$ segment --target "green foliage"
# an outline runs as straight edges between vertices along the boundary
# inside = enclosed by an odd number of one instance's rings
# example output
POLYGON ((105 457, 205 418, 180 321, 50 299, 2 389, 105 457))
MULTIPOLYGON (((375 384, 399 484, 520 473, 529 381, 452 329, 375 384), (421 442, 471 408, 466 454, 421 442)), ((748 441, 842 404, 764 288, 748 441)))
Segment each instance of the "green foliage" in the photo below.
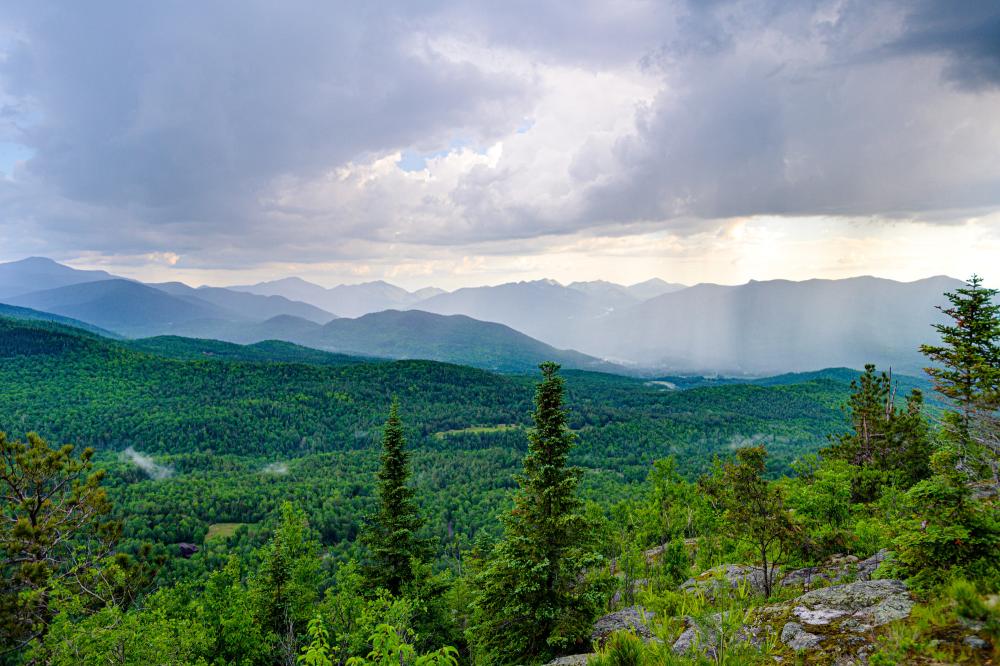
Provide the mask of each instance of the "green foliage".
POLYGON ((172 617, 153 603, 153 608, 139 611, 127 612, 116 606, 107 606, 86 618, 74 618, 64 614, 57 615, 43 643, 31 652, 38 662, 62 666, 103 666, 109 663, 134 665, 157 664, 172 665, 209 664, 205 657, 210 641, 209 632, 193 617, 172 617))
MULTIPOLYGON (((981 624, 983 633, 996 645, 1000 639, 1000 605, 995 594, 987 602, 975 584, 966 579, 958 578, 951 582, 947 590, 947 597, 954 601, 956 614, 963 624, 981 624)), ((995 582, 991 589, 996 590, 995 582)))
POLYGON ((852 521, 852 481, 855 477, 855 469, 844 461, 835 459, 818 462, 814 458, 811 463, 806 462, 799 467, 800 475, 794 482, 785 482, 782 486, 786 489, 787 505, 792 511, 797 522, 809 537, 801 542, 810 557, 819 558, 840 552, 853 550, 855 545, 852 521))
POLYGON ((407 634, 398 631, 390 625, 380 624, 370 638, 372 649, 366 657, 352 657, 346 661, 347 666, 407 666, 411 664, 415 666, 456 666, 458 662, 457 657, 457 650, 451 647, 444 647, 430 653, 418 655, 412 644, 406 641, 407 634))
POLYGON ((224 567, 211 573, 197 602, 197 615, 208 632, 210 642, 207 653, 208 660, 214 663, 265 663, 269 650, 263 627, 255 617, 254 600, 244 584, 240 560, 232 555, 224 567))
POLYGON ((766 480, 764 476, 767 453, 765 447, 748 447, 737 450, 737 462, 725 465, 723 475, 725 490, 723 495, 726 527, 754 549, 760 569, 765 596, 770 596, 776 574, 776 565, 792 541, 795 532, 790 515, 785 507, 781 491, 766 480))
POLYGON ((477 580, 480 595, 475 604, 476 626, 470 630, 470 639, 478 647, 477 658, 506 664, 534 660, 581 643, 589 636, 590 624, 603 604, 607 585, 595 585, 593 577, 584 574, 599 567, 603 560, 594 548, 589 525, 582 510, 583 504, 576 492, 581 470, 566 466, 574 436, 566 426, 567 418, 563 406, 563 380, 557 373, 559 366, 551 362, 540 365, 544 377, 536 389, 534 427, 529 436, 529 451, 524 461, 524 472, 516 478, 519 485, 512 512, 504 517, 504 539, 498 543, 477 580))
POLYGON ((677 470, 675 458, 671 456, 654 463, 647 480, 651 495, 640 511, 639 537, 646 543, 665 544, 675 539, 693 537, 709 530, 715 517, 704 495, 700 493, 695 485, 683 479, 677 470))
POLYGON ((609 636, 602 650, 593 658, 586 662, 591 666, 641 666, 650 662, 645 656, 647 651, 642 641, 635 633, 628 631, 616 631, 609 636))
POLYGON ((998 290, 984 288, 980 277, 973 275, 965 286, 946 294, 951 306, 942 309, 952 322, 935 326, 941 338, 941 345, 922 345, 921 350, 934 365, 925 369, 934 381, 934 388, 951 403, 955 410, 946 414, 944 433, 950 443, 959 451, 961 460, 966 465, 989 464, 996 478, 1000 451, 996 413, 1000 406, 1000 304, 996 299, 998 290))
MULTIPOLYGON (((111 506, 101 485, 104 473, 92 469, 93 450, 87 449, 74 458, 72 444, 54 450, 38 435, 29 432, 26 443, 9 439, 0 431, 0 493, 4 502, 0 522, 0 633, 3 650, 42 636, 53 614, 51 603, 54 587, 77 591, 90 579, 94 568, 104 565, 119 534, 118 525, 108 519, 111 506)), ((117 581, 87 592, 99 604, 131 601, 131 591, 128 584, 129 561, 119 561, 117 581)))
POLYGON ((277 651, 295 655, 298 651, 298 636, 308 623, 317 599, 317 587, 321 579, 318 556, 319 545, 302 510, 287 502, 282 508, 282 519, 271 540, 261 554, 261 563, 258 573, 251 581, 250 591, 256 620, 265 634, 265 639, 277 651))
POLYGON ((907 398, 905 409, 897 408, 895 404, 896 389, 890 375, 884 373, 876 374, 875 365, 867 364, 863 374, 851 383, 852 393, 845 407, 851 426, 851 430, 835 438, 833 444, 822 452, 824 457, 849 463, 852 474, 852 490, 854 502, 868 502, 876 499, 880 490, 889 485, 899 485, 906 488, 930 475, 927 461, 931 448, 927 425, 923 413, 923 395, 918 389, 914 389, 907 398))
POLYGON ((402 424, 398 411, 398 400, 393 400, 383 434, 381 464, 377 477, 377 507, 360 536, 361 543, 368 547, 370 561, 365 571, 372 589, 381 587, 398 596, 403 588, 414 580, 414 561, 418 565, 428 557, 428 542, 417 535, 424 523, 414 501, 414 492, 407 484, 410 473, 408 457, 402 424))
POLYGON ((310 641, 308 645, 304 646, 302 652, 297 658, 297 662, 309 666, 333 666, 333 662, 330 657, 334 653, 329 644, 329 634, 324 625, 322 615, 317 615, 309 622, 307 631, 310 641))
POLYGON ((959 457, 957 451, 946 447, 936 452, 931 458, 932 477, 915 485, 906 493, 906 515, 901 519, 895 543, 899 568, 916 587, 925 589, 944 580, 948 576, 963 572, 969 575, 996 575, 999 564, 995 555, 1000 547, 1000 519, 995 507, 973 499, 963 474, 956 467, 959 457))

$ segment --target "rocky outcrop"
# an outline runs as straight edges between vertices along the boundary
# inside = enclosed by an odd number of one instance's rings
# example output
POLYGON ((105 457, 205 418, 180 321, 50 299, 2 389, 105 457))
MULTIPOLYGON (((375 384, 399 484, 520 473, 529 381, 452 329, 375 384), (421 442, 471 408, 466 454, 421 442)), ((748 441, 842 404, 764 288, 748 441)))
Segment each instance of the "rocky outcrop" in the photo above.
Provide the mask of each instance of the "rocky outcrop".
POLYGON ((557 658, 547 663, 545 666, 585 666, 589 659, 595 655, 593 652, 588 654, 583 654, 566 656, 557 658))
POLYGON ((897 580, 858 581, 858 582, 813 590, 796 599, 792 614, 805 624, 813 626, 824 626, 836 623, 848 631, 859 633, 909 616, 913 603, 904 583, 897 580))
MULTIPOLYGON (((681 591, 701 594, 710 599, 714 599, 718 592, 738 588, 745 586, 752 591, 759 594, 764 593, 764 569, 760 567, 728 564, 715 567, 707 570, 698 576, 687 580, 680 587, 681 591)), ((775 567, 773 576, 777 577, 780 570, 775 567)))
POLYGON ((801 586, 807 589, 820 585, 825 585, 833 583, 841 583, 856 580, 866 581, 871 579, 876 569, 884 562, 892 558, 893 552, 884 549, 868 558, 861 560, 852 555, 842 556, 835 556, 820 565, 791 571, 781 578, 780 584, 784 586, 801 586))
MULTIPOLYGON (((619 631, 630 631, 645 641, 657 641, 649 627, 654 614, 639 606, 631 606, 602 616, 596 620, 591 636, 592 645, 596 649, 602 648, 610 635, 619 631)), ((588 653, 560 657, 547 663, 545 666, 583 666, 595 653, 588 653)))
POLYGON ((784 625, 781 632, 780 638, 783 643, 795 650, 806 650, 816 648, 823 640, 821 636, 806 631, 802 625, 794 622, 789 622, 784 625))
POLYGON ((603 616, 596 621, 591 637, 592 643, 595 647, 602 647, 608 636, 617 631, 631 631, 644 640, 653 640, 653 634, 648 625, 654 614, 639 606, 631 606, 603 616))
MULTIPOLYGON (((891 622, 909 617, 913 602, 904 584, 897 580, 868 580, 827 587, 810 591, 788 602, 760 608, 752 614, 747 624, 737 629, 733 640, 757 642, 768 636, 775 636, 791 651, 806 651, 821 654, 824 663, 841 663, 864 662, 874 647, 873 638, 876 629, 891 622)), ((687 628, 672 647, 677 655, 699 650, 713 657, 726 616, 718 614, 707 621, 697 622, 689 618, 687 628)))

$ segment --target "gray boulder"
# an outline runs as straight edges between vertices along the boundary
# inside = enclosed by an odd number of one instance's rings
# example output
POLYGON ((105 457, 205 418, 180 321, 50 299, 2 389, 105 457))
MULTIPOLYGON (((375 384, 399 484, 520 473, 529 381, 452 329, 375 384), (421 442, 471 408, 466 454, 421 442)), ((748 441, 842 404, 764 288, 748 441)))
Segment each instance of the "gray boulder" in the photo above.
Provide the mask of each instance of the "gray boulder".
POLYGON ((700 622, 691 617, 685 617, 686 628, 672 646, 672 651, 678 655, 692 654, 699 651, 704 653, 710 658, 714 659, 716 655, 719 630, 725 615, 720 612, 700 622))
POLYGON ((593 652, 588 654, 583 654, 566 656, 557 658, 547 663, 545 666, 585 666, 585 665, 591 657, 595 656, 593 652))
POLYGON ((689 616, 685 618, 686 628, 674 643, 671 650, 676 654, 681 655, 702 653, 712 659, 716 659, 720 636, 725 636, 728 632, 732 637, 726 642, 744 642, 748 641, 757 646, 760 642, 758 637, 759 631, 756 627, 745 625, 734 627, 729 624, 729 613, 723 612, 698 619, 689 616))
POLYGON ((639 606, 631 606, 603 616, 596 621, 591 637, 592 642, 595 647, 602 647, 608 636, 617 631, 631 631, 644 640, 653 640, 653 634, 648 625, 655 614, 639 606))
POLYGON ((974 649, 986 650, 989 649, 989 643, 983 639, 975 635, 971 635, 964 637, 963 644, 974 649))
POLYGON ((913 602, 904 584, 897 580, 862 581, 813 590, 796 599, 792 614, 804 624, 813 626, 828 625, 837 621, 841 627, 855 633, 865 632, 893 621, 908 617, 913 606, 913 602))
MULTIPOLYGON (((701 594, 710 599, 714 599, 717 592, 735 589, 746 586, 755 593, 762 594, 765 588, 764 583, 764 569, 760 567, 728 564, 715 567, 704 572, 698 576, 687 580, 680 587, 681 591, 701 594)), ((776 566, 773 574, 777 580, 780 571, 776 566)))
POLYGON ((817 585, 824 585, 834 583, 842 583, 851 579, 863 581, 870 580, 874 574, 875 570, 884 562, 892 558, 893 552, 884 549, 868 558, 861 560, 853 556, 836 556, 817 566, 804 568, 791 571, 780 580, 780 584, 784 586, 801 586, 808 589, 817 585))
POLYGON ((808 650, 816 647, 823 641, 821 636, 807 632, 800 624, 793 622, 788 622, 783 627, 781 633, 781 642, 795 650, 808 650))

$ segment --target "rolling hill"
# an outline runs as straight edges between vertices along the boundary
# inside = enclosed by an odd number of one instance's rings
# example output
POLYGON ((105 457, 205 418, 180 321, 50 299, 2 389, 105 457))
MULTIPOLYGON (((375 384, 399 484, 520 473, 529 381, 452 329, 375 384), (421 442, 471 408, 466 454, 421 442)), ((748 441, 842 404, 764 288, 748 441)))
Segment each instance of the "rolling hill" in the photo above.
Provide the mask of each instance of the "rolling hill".
POLYGON ((124 345, 133 350, 149 353, 168 358, 184 360, 218 360, 264 362, 300 363, 315 365, 339 365, 375 362, 371 359, 327 352, 278 340, 269 340, 247 345, 211 340, 173 336, 157 336, 153 337, 126 341, 124 345))
POLYGON ((0 303, 0 317, 32 321, 44 321, 51 322, 82 330, 109 338, 120 338, 117 334, 107 330, 79 320, 47 312, 0 303))
POLYGON ((578 352, 557 349, 503 325, 480 321, 463 315, 444 316, 415 310, 405 311, 389 310, 352 319, 336 319, 301 339, 301 344, 346 354, 398 358, 426 359, 444 361, 502 372, 533 372, 543 360, 553 360, 568 368, 610 371, 622 371, 618 367, 578 352))

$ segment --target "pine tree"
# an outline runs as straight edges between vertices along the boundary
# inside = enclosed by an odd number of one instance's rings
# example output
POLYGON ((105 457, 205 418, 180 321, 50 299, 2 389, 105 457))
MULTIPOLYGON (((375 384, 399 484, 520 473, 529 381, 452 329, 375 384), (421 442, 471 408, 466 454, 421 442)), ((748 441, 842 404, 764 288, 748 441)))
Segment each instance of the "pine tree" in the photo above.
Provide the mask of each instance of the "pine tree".
POLYGON ((852 430, 833 438, 833 444, 822 452, 824 457, 846 461, 855 471, 852 480, 852 493, 854 502, 868 502, 876 499, 886 484, 896 484, 907 488, 930 475, 928 460, 931 448, 926 421, 923 414, 923 395, 915 388, 907 398, 905 408, 896 407, 896 388, 890 375, 884 372, 877 374, 874 364, 866 364, 864 373, 851 383, 852 393, 845 407, 852 430))
MULTIPOLYGON (((0 661, 8 653, 43 635, 53 615, 51 604, 53 589, 58 586, 75 592, 91 578, 104 579, 100 570, 108 569, 120 531, 120 524, 108 518, 113 508, 101 484, 105 472, 93 469, 92 458, 94 451, 88 448, 75 457, 73 445, 53 448, 36 433, 28 433, 26 442, 8 439, 4 431, 0 433, 0 536, 0 661)), ((116 605, 129 595, 104 585, 100 590, 90 589, 81 603, 86 605, 98 597, 101 604, 116 605)), ((129 566, 124 559, 116 574, 123 580, 127 578, 129 566)))
POLYGON ((980 277, 973 275, 963 287, 945 295, 951 303, 950 307, 938 308, 951 319, 951 323, 934 325, 941 338, 941 345, 922 345, 921 350, 935 365, 925 369, 934 381, 935 389, 951 403, 954 409, 945 415, 944 432, 949 441, 960 453, 962 466, 967 467, 976 463, 984 444, 990 452, 994 476, 997 472, 997 450, 989 445, 996 442, 997 411, 1000 406, 1000 304, 996 303, 997 290, 984 288, 980 277))
POLYGON ((394 399, 383 432, 381 463, 377 487, 377 508, 361 534, 361 541, 369 549, 369 561, 366 567, 367 578, 372 589, 382 588, 397 596, 413 580, 414 574, 411 559, 426 560, 430 550, 428 541, 417 534, 424 524, 414 500, 414 492, 407 484, 410 473, 408 456, 402 422, 399 416, 398 401, 394 399))
POLYGON ((564 380, 558 376, 559 365, 547 361, 540 366, 543 376, 535 395, 534 427, 529 436, 529 448, 522 473, 516 477, 519 486, 511 513, 503 518, 504 536, 476 580, 479 593, 475 606, 476 624, 469 636, 482 652, 477 657, 502 663, 527 663, 545 658, 587 638, 606 591, 584 574, 597 569, 602 559, 593 547, 591 527, 583 514, 583 504, 576 492, 582 470, 566 466, 575 437, 567 425, 567 415, 563 408, 564 380))

